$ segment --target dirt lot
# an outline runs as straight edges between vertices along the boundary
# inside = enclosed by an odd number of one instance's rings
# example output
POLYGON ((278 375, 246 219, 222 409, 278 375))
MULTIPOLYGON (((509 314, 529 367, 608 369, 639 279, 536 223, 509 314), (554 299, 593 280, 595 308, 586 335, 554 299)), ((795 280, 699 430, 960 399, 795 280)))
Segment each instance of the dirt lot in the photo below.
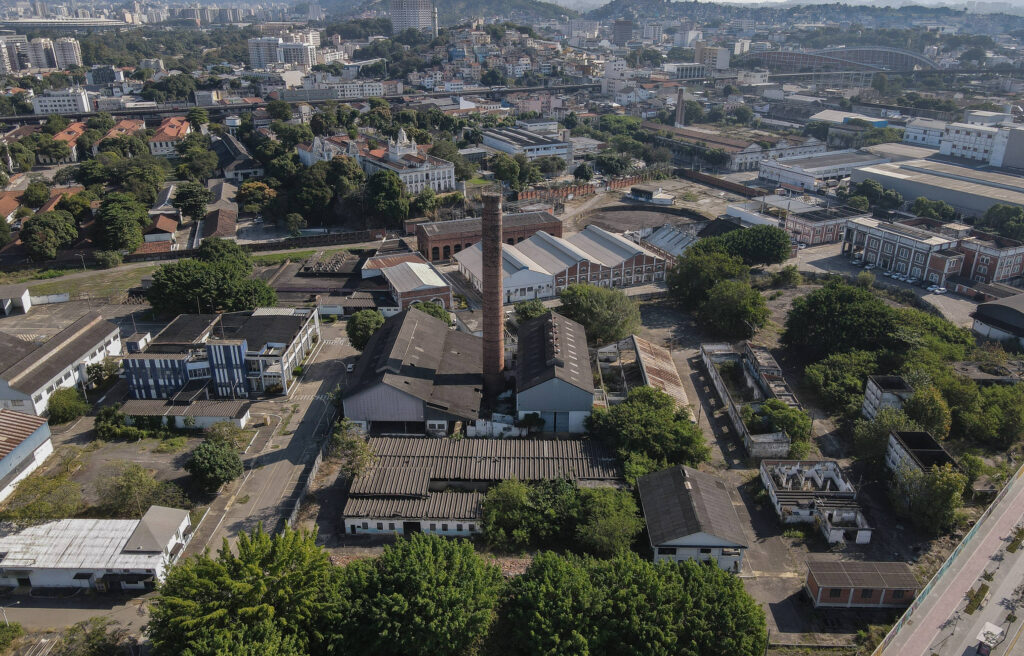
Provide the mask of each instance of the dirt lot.
MULTIPOLYGON (((591 222, 606 228, 622 231, 680 221, 681 217, 661 212, 655 207, 645 207, 622 199, 629 189, 608 192, 595 196, 569 201, 563 218, 566 233, 578 232, 591 222), (621 206, 625 202, 638 208, 638 213, 616 212, 607 215, 600 210, 610 206, 621 206)), ((674 207, 690 209, 711 219, 725 213, 727 205, 745 200, 739 196, 692 181, 679 179, 669 179, 656 182, 667 192, 676 196, 674 207)))
POLYGON ((809 391, 801 387, 802 368, 777 345, 785 313, 794 298, 815 288, 803 285, 799 290, 787 290, 769 302, 773 325, 760 332, 753 341, 771 347, 788 381, 813 419, 814 449, 811 456, 839 460, 860 490, 859 501, 874 530, 871 544, 830 547, 807 525, 804 537, 786 537, 772 507, 764 501, 755 462, 749 459, 705 374, 699 358, 699 343, 709 340, 689 315, 665 303, 648 303, 641 306, 643 325, 641 336, 673 348, 676 365, 712 450, 711 463, 705 467, 728 481, 736 509, 749 539, 742 578, 746 588, 765 608, 773 644, 851 645, 857 631, 868 625, 893 621, 893 612, 815 612, 801 592, 807 557, 864 560, 904 560, 915 564, 922 581, 930 576, 960 538, 956 535, 929 541, 893 515, 884 483, 871 480, 875 477, 851 462, 846 438, 840 434, 832 417, 817 407, 809 391))

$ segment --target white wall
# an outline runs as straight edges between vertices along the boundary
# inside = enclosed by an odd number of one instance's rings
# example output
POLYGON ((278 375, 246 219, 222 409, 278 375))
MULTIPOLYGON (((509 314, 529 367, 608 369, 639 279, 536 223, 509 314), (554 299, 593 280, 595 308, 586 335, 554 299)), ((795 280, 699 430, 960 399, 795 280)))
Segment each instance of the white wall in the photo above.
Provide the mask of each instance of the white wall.
POLYGON ((474 520, 395 518, 381 519, 344 518, 346 535, 361 534, 386 535, 393 534, 404 535, 403 521, 416 521, 420 522, 422 533, 449 536, 468 537, 481 532, 480 520, 474 520), (352 533, 355 526, 356 532, 352 533), (382 527, 377 529, 378 524, 382 527), (444 530, 445 525, 449 528, 444 530), (457 529, 461 526, 462 530, 457 529))
POLYGON ((52 442, 46 430, 46 437, 42 443, 35 447, 36 441, 31 442, 32 446, 23 450, 26 445, 30 444, 30 440, 26 440, 0 461, 0 470, 4 477, 19 464, 26 460, 28 461, 26 465, 0 492, 0 501, 4 500, 12 494, 17 484, 38 468, 53 451, 52 442))

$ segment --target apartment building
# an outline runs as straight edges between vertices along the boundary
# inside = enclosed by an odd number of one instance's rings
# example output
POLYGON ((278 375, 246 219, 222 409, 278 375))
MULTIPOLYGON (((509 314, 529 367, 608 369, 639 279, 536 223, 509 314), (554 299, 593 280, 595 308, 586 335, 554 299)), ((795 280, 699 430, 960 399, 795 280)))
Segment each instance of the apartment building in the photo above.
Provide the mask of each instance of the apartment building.
POLYGON ((945 121, 923 118, 915 118, 907 122, 903 136, 903 143, 918 146, 934 148, 940 148, 947 126, 945 121))
POLYGON ((51 114, 70 115, 91 112, 92 108, 87 91, 80 87, 70 87, 66 89, 57 90, 49 89, 40 94, 34 95, 32 99, 33 111, 35 115, 47 116, 51 114))

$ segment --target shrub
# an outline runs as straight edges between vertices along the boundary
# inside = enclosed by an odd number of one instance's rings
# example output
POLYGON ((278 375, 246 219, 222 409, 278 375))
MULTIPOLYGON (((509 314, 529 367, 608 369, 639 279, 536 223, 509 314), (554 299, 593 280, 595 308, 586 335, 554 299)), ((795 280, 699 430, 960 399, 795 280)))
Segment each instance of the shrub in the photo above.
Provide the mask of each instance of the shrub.
POLYGON ((88 413, 90 406, 76 388, 63 388, 54 392, 51 396, 47 407, 50 424, 60 424, 72 421, 88 413))
POLYGON ((120 253, 116 251, 104 250, 106 251, 97 251, 94 256, 99 267, 106 269, 114 268, 122 263, 122 257, 120 253))

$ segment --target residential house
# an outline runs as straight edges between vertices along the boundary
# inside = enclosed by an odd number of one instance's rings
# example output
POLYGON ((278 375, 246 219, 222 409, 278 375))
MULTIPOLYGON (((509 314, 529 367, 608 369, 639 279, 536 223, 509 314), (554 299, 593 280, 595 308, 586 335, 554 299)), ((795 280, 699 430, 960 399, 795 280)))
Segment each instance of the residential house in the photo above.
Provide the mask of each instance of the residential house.
POLYGON ((37 152, 36 156, 39 163, 49 165, 68 164, 78 162, 80 155, 78 151, 77 140, 83 135, 87 128, 85 122, 72 122, 65 129, 53 135, 52 138, 54 142, 64 143, 68 147, 69 153, 66 157, 60 158, 52 157, 41 152, 37 152))
POLYGON ((149 147, 152 155, 166 157, 177 157, 177 146, 192 130, 191 125, 183 115, 164 119, 153 135, 149 139, 149 147))
POLYGON ((639 477, 637 487, 655 562, 693 560, 714 562, 723 569, 738 573, 742 567, 743 558, 748 542, 728 489, 721 478, 681 465, 639 477))

